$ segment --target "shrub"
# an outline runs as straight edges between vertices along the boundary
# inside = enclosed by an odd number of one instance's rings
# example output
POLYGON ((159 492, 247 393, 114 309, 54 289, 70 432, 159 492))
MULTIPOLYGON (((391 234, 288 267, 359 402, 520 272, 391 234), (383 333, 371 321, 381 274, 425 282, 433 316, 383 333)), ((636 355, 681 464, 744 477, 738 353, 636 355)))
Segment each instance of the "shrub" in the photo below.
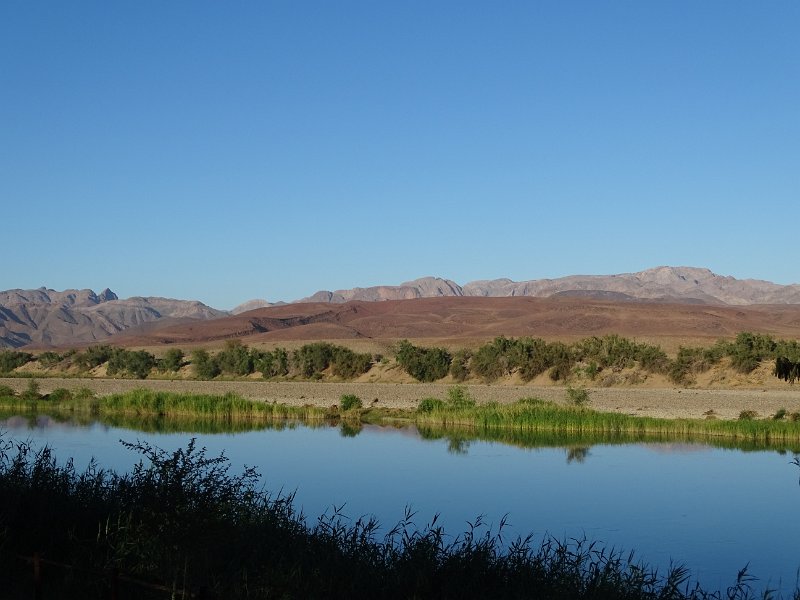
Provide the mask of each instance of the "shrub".
POLYGON ((666 354, 660 347, 646 344, 642 344, 638 346, 637 355, 637 359, 641 367, 646 370, 653 373, 663 373, 669 368, 669 360, 666 354))
POLYGON ((762 334, 755 334, 748 332, 743 332, 738 334, 734 342, 725 346, 725 351, 731 359, 731 363, 732 367, 741 373, 750 373, 756 368, 762 360, 774 357, 777 346, 777 344, 771 336, 762 334))
POLYGON ((342 411, 347 411, 362 408, 363 404, 360 398, 353 394, 343 394, 340 398, 339 404, 342 411))
POLYGON ((206 350, 201 349, 193 351, 191 362, 196 375, 199 379, 212 379, 220 374, 221 371, 219 366, 214 357, 212 357, 206 350))
POLYGON ((247 346, 243 344, 240 340, 227 340, 223 349, 215 357, 215 361, 220 371, 227 374, 239 376, 244 376, 248 375, 254 371, 254 360, 247 346))
POLYGON ((260 352, 254 361, 254 365, 257 370, 261 372, 264 378, 269 378, 279 376, 286 376, 289 372, 289 356, 287 351, 282 348, 277 348, 271 351, 260 352))
POLYGON ((170 348, 165 353, 158 363, 159 369, 164 372, 178 372, 183 365, 184 358, 185 356, 183 350, 176 348, 170 348))
POLYGON ((40 393, 40 386, 38 382, 34 379, 29 379, 26 389, 19 396, 26 401, 36 401, 41 399, 42 397, 40 393))
POLYGON ((334 348, 331 344, 323 342, 317 342, 319 343, 307 344, 294 351, 292 358, 293 365, 300 373, 303 377, 311 377, 315 374, 320 373, 329 367, 334 353, 334 348))
POLYGON ((601 369, 597 363, 592 361, 586 366, 585 371, 586 375, 593 381, 595 380, 601 369))
POLYGON ((112 352, 111 348, 107 345, 100 345, 98 346, 89 346, 84 352, 76 354, 75 359, 76 363, 83 369, 92 369, 108 361, 111 356, 112 352))
POLYGON ((425 413, 429 413, 443 409, 445 405, 443 401, 437 398, 428 397, 421 400, 418 406, 417 411, 425 413))
POLYGON ((780 408, 775 414, 773 417, 774 420, 782 420, 786 418, 788 413, 788 411, 784 408, 780 408))
POLYGON ((334 348, 332 359, 332 373, 337 376, 347 379, 351 379, 360 375, 366 372, 371 368, 372 362, 372 355, 363 353, 357 353, 345 347, 338 346, 334 348))
POLYGON ((670 363, 667 369, 667 374, 672 381, 677 384, 688 384, 692 379, 692 375, 707 371, 721 360, 723 353, 723 347, 718 344, 711 348, 694 348, 680 347, 675 360, 670 363))
POLYGON ((461 386, 453 386, 448 391, 447 408, 455 410, 468 408, 472 408, 476 406, 476 402, 470 395, 465 387, 461 386))
POLYGON ((397 358, 398 363, 406 372, 419 381, 430 382, 443 378, 448 374, 451 361, 449 353, 444 348, 426 348, 413 346, 409 341, 405 340, 398 345, 397 358))
POLYGON ((521 377, 524 381, 529 381, 547 370, 551 365, 551 358, 550 347, 542 338, 532 338, 529 337, 518 340, 515 346, 515 363, 521 377))
POLYGON ((126 373, 139 379, 145 379, 156 364, 156 359, 153 355, 143 350, 137 351, 132 351, 116 348, 112 350, 108 359, 107 372, 108 375, 115 375, 119 373, 126 373))
POLYGON ((72 392, 70 390, 63 388, 57 388, 48 394, 46 397, 47 400, 55 402, 70 402, 73 398, 72 392))
POLYGON ((742 410, 739 415, 739 420, 747 420, 747 421, 756 419, 758 416, 758 412, 751 410, 742 410))
POLYGON ((590 400, 589 395, 589 391, 585 388, 577 388, 567 387, 567 397, 571 404, 580 407, 587 406, 590 400))
POLYGON ((0 385, 0 398, 12 398, 16 396, 16 393, 14 389, 7 385, 0 385))
POLYGON ((33 355, 25 352, 5 350, 0 352, 0 373, 7 373, 30 362, 33 358, 33 355))
POLYGON ((73 392, 73 395, 76 400, 88 400, 93 399, 97 396, 94 391, 86 387, 81 387, 73 392))
POLYGON ((56 366, 63 360, 64 356, 52 351, 48 351, 44 352, 37 357, 37 361, 45 368, 51 368, 56 366))
POLYGON ((462 382, 466 380, 470 374, 470 370, 468 365, 472 354, 467 350, 462 349, 454 353, 450 367, 450 374, 455 381, 462 382))
POLYGON ((512 350, 514 345, 514 341, 501 336, 496 338, 491 342, 480 347, 474 354, 471 361, 471 366, 473 371, 487 382, 495 380, 500 377, 510 374, 512 369, 516 366, 512 358, 512 350))

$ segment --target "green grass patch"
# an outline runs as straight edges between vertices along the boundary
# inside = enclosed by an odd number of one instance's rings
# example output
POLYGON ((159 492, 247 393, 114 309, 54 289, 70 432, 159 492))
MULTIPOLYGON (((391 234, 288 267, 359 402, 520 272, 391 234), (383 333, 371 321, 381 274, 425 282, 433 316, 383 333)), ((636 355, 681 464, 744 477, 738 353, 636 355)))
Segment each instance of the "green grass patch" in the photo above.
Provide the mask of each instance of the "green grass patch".
POLYGON ((582 406, 564 406, 533 399, 524 399, 512 404, 491 403, 472 407, 452 408, 443 403, 439 406, 428 406, 428 411, 418 410, 415 416, 416 423, 421 426, 458 427, 482 431, 503 430, 533 433, 555 433, 561 435, 601 434, 669 437, 683 439, 703 439, 714 437, 763 443, 800 443, 800 423, 789 420, 758 419, 722 420, 678 419, 664 419, 598 411, 582 406))
POLYGON ((138 389, 129 392, 97 398, 82 391, 53 393, 42 398, 27 401, 23 396, 0 397, 0 408, 28 413, 35 412, 47 414, 85 414, 96 416, 113 414, 134 416, 191 417, 208 420, 230 421, 235 420, 284 419, 324 420, 332 415, 325 409, 311 406, 291 406, 282 404, 252 401, 232 393, 222 395, 184 394, 138 389))

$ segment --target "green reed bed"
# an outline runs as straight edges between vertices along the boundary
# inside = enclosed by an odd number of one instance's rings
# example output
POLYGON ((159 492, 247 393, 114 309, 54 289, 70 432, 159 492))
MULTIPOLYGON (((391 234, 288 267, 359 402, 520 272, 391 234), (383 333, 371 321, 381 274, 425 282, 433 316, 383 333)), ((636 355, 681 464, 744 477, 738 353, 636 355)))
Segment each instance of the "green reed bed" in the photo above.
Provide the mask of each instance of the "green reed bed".
POLYGON ((264 491, 258 473, 249 468, 239 475, 229 473, 230 463, 224 456, 210 457, 192 443, 171 453, 143 443, 125 445, 142 459, 130 473, 119 474, 93 466, 79 473, 71 462, 60 463, 49 448, 38 449, 0 437, 0 575, 3 597, 16 598, 283 598, 508 598, 668 600, 739 599, 755 597, 754 581, 743 572, 724 592, 709 592, 690 582, 688 569, 676 565, 660 575, 629 554, 607 549, 586 540, 505 539, 502 522, 498 530, 489 530, 477 520, 468 530, 452 538, 435 522, 418 528, 411 513, 388 531, 372 519, 349 519, 336 510, 310 521, 295 510, 293 496, 273 496, 264 491), (27 560, 36 555, 44 559, 36 593, 33 570, 27 560))
POLYGON ((46 396, 32 394, 15 396, 0 395, 0 408, 5 410, 60 415, 81 414, 99 417, 112 414, 122 415, 174 417, 192 417, 200 419, 229 421, 246 420, 300 419, 308 421, 322 420, 331 416, 326 409, 310 406, 291 406, 282 404, 252 401, 231 393, 222 396, 184 393, 160 392, 138 388, 129 392, 96 397, 90 393, 72 393, 66 390, 57 390, 46 396))
POLYGON ((716 437, 760 443, 778 443, 787 444, 800 442, 800 422, 784 420, 729 420, 665 419, 596 411, 586 407, 564 406, 538 400, 524 399, 513 404, 503 405, 492 403, 475 406, 453 407, 444 403, 433 406, 431 410, 416 412, 416 422, 421 426, 462 427, 487 431, 505 429, 531 433, 550 432, 572 436, 597 433, 622 435, 657 436, 685 439, 711 438, 716 437))
POLYGON ((457 427, 417 423, 417 429, 423 439, 449 441, 452 448, 457 448, 459 444, 467 444, 473 441, 494 442, 526 449, 588 447, 600 445, 651 444, 699 444, 727 449, 734 449, 745 452, 776 451, 774 452, 800 454, 800 442, 758 441, 717 436, 713 437, 681 436, 670 434, 610 432, 583 432, 569 435, 553 430, 522 430, 514 428, 481 428, 473 426, 457 427))
POLYGON ((282 404, 252 401, 231 393, 222 396, 181 393, 158 392, 142 389, 124 393, 111 395, 100 398, 99 412, 113 412, 143 414, 188 415, 215 417, 226 419, 297 418, 312 420, 325 418, 328 412, 324 409, 311 406, 291 406, 282 404))
POLYGON ((147 433, 223 434, 243 433, 253 431, 293 429, 301 424, 305 427, 312 428, 335 425, 333 420, 312 420, 293 418, 224 419, 192 415, 178 415, 168 416, 156 414, 143 414, 108 412, 98 414, 83 410, 78 411, 62 410, 33 411, 0 407, 0 421, 16 417, 25 419, 30 427, 35 427, 43 416, 57 423, 63 423, 78 426, 89 426, 97 422, 105 426, 147 433))

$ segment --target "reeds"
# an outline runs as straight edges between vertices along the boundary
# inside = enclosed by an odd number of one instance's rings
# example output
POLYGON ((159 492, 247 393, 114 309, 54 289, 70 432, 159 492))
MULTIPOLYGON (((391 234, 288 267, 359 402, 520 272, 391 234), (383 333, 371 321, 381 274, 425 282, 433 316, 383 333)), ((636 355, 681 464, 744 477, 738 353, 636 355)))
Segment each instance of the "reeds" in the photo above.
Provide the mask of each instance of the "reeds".
POLYGON ((454 408, 444 405, 435 407, 431 410, 416 412, 415 421, 421 426, 460 427, 483 431, 504 430, 533 433, 543 432, 556 433, 568 436, 599 434, 672 437, 682 439, 700 439, 717 437, 759 443, 800 443, 800 422, 770 419, 756 420, 729 420, 665 419, 598 411, 578 406, 564 406, 533 399, 524 399, 512 404, 491 403, 472 407, 454 408))
POLYGON ((215 395, 163 392, 142 389, 100 397, 68 394, 52 394, 48 397, 32 399, 20 396, 12 397, 0 397, 0 408, 29 412, 40 412, 46 414, 87 414, 99 417, 112 414, 137 416, 188 417, 210 420, 228 421, 245 420, 300 419, 311 421, 323 420, 333 415, 328 410, 308 405, 298 406, 249 400, 235 394, 215 395))

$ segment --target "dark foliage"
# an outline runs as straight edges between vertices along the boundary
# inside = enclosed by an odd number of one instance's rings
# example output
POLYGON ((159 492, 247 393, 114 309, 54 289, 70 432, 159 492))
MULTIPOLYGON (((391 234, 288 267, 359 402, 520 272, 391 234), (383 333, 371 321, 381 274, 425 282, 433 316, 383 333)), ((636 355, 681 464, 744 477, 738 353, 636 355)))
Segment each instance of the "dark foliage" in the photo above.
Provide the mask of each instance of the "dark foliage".
POLYGON ((215 360, 221 372, 226 374, 240 376, 245 376, 254 372, 254 358, 247 346, 243 345, 240 340, 227 340, 223 349, 215 355, 215 360))
POLYGON ((206 350, 200 349, 192 352, 191 359, 191 363, 197 377, 201 379, 212 379, 220 374, 221 370, 215 358, 210 355, 206 350))
POLYGON ((800 377, 800 362, 795 362, 785 357, 777 357, 773 373, 777 377, 792 384, 800 377))
POLYGON ((258 352, 254 357, 255 368, 262 373, 265 378, 289 375, 289 354, 284 348, 277 348, 271 351, 258 352))
POLYGON ((440 379, 446 376, 450 370, 451 356, 445 349, 436 347, 428 348, 415 346, 406 340, 400 342, 396 355, 398 363, 406 372, 419 381, 430 382, 440 379))
POLYGON ((16 351, 4 350, 0 352, 0 373, 8 373, 19 367, 24 365, 33 360, 33 354, 16 351))
POLYGON ((170 348, 165 352, 163 356, 158 362, 158 368, 163 372, 178 372, 183 365, 185 356, 183 351, 178 348, 170 348))
POLYGON ((107 362, 107 374, 112 376, 119 374, 126 374, 141 379, 145 379, 156 364, 155 356, 143 350, 137 351, 131 351, 118 348, 114 348, 111 352, 107 362))

